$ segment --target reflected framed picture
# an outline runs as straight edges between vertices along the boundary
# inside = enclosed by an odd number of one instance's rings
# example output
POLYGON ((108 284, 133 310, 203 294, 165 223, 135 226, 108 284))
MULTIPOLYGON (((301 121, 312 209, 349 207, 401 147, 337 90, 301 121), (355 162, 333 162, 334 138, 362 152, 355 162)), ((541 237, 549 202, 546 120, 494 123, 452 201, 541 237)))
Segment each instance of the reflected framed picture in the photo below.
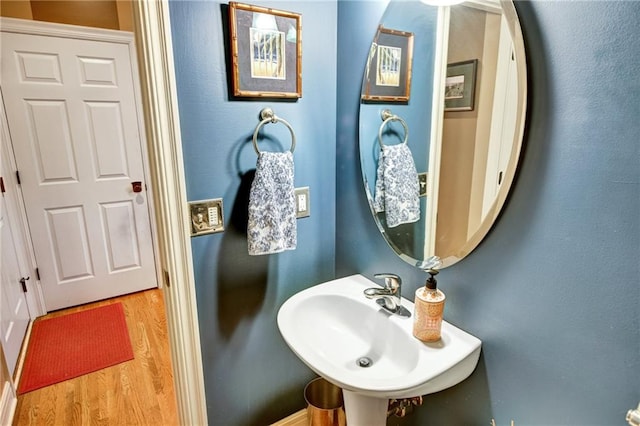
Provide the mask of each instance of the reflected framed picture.
POLYGON ((234 2, 229 2, 229 8, 233 95, 240 97, 267 98, 300 98, 302 94, 302 81, 301 58, 302 54, 301 27, 301 14, 234 2))
POLYGON ((410 96, 414 37, 413 33, 390 29, 379 26, 375 37, 370 49, 365 72, 362 97, 362 101, 379 102, 409 102, 410 96))
POLYGON ((478 59, 454 63, 448 65, 445 83, 445 111, 472 111, 474 107, 476 78, 478 59))

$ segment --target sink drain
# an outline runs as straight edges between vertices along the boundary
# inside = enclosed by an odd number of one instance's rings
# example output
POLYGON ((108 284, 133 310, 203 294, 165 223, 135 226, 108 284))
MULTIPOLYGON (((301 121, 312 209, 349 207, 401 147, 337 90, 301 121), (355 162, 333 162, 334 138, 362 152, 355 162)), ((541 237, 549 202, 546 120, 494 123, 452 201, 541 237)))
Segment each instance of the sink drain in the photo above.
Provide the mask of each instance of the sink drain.
POLYGON ((373 365, 373 361, 370 358, 366 357, 360 357, 356 362, 359 367, 367 368, 373 365))

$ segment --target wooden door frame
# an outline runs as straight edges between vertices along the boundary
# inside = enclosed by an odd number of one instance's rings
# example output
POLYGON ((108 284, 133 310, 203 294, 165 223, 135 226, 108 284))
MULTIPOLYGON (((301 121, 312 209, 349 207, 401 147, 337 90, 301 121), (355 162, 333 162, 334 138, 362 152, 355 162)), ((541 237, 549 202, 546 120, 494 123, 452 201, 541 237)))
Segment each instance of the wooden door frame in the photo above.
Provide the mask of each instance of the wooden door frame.
MULTIPOLYGON (((186 211, 186 193, 170 29, 168 1, 153 1, 133 2, 136 49, 130 36, 129 46, 133 66, 139 69, 141 87, 136 83, 136 97, 142 102, 144 118, 139 117, 146 132, 139 135, 146 142, 145 167, 145 179, 152 184, 148 193, 155 253, 158 282, 165 295, 168 328, 178 413, 181 424, 207 424, 207 417, 194 280, 188 218, 186 211)), ((77 32, 65 25, 1 17, 2 32, 14 27, 17 32, 44 35, 51 35, 48 30, 60 31, 57 35, 66 37, 91 39, 102 36, 118 38, 123 33, 118 31, 86 28, 85 37, 77 37, 77 32)), ((44 314, 42 302, 37 314, 44 314)))

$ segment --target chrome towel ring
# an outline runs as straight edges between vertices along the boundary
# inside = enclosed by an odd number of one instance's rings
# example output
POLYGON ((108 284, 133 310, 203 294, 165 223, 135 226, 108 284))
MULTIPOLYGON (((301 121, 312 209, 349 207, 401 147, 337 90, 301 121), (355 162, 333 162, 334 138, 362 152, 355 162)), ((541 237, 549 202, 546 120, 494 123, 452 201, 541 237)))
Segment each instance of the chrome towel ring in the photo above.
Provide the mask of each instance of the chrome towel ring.
POLYGON ((383 121, 379 129, 378 135, 378 139, 381 149, 384 145, 382 142, 382 133, 385 126, 390 122, 395 121, 399 121, 403 127, 405 134, 404 139, 402 143, 407 144, 409 132, 408 127, 405 121, 400 117, 394 114, 388 109, 384 109, 381 113, 381 118, 383 121))
POLYGON ((255 150, 257 154, 260 154, 260 151, 258 147, 257 140, 258 133, 261 127, 268 123, 268 122, 275 123, 281 122, 288 128, 291 134, 292 140, 290 150, 293 154, 295 147, 296 143, 296 139, 294 131, 290 124, 285 120, 275 115, 272 109, 267 107, 268 108, 264 108, 260 111, 260 115, 261 121, 257 126, 254 132, 253 137, 253 145, 255 150))

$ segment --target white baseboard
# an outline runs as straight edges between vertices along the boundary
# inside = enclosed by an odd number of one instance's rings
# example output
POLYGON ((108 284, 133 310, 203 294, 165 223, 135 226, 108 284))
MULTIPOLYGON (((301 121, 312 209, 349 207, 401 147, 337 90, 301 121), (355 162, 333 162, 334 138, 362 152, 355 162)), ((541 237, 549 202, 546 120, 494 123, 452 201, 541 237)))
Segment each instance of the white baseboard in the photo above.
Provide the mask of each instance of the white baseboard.
POLYGON ((3 386, 2 397, 0 401, 0 425, 4 426, 8 426, 12 424, 14 414, 16 406, 17 400, 15 394, 11 385, 9 381, 6 381, 3 386))

